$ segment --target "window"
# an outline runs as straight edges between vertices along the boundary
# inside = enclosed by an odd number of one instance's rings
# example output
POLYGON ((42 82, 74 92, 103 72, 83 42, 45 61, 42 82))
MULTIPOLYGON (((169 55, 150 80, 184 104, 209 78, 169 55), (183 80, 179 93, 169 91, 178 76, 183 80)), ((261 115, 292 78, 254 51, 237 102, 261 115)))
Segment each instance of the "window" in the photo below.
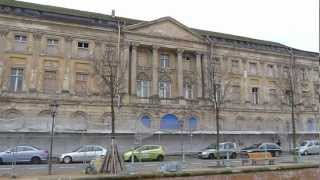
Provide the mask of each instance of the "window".
POLYGON ((22 91, 23 77, 23 69, 21 68, 13 68, 11 69, 10 80, 10 87, 9 85, 10 91, 15 92, 17 92, 22 91))
POLYGON ((256 104, 255 105, 259 103, 258 99, 259 101, 258 89, 259 88, 255 87, 253 88, 252 89, 252 104, 256 104))
POLYGON ((78 95, 83 95, 87 94, 88 84, 88 79, 89 77, 88 73, 82 72, 77 72, 76 75, 76 83, 75 88, 76 86, 75 90, 78 95))
POLYGON ((170 81, 160 81, 159 84, 159 97, 162 98, 169 98, 171 95, 171 86, 170 81))
POLYGON ((240 86, 236 85, 235 85, 231 87, 231 101, 234 103, 240 103, 240 98, 241 94, 240 96, 241 91, 240 90, 240 86))
POLYGON ((149 97, 149 83, 150 85, 149 81, 145 80, 138 80, 137 83, 137 96, 140 97, 149 97))
POLYGON ((55 71, 48 71, 48 70, 44 72, 44 77, 43 88, 45 92, 49 93, 53 93, 57 91, 57 84, 58 86, 57 79, 57 72, 55 71))
POLYGON ((47 39, 47 45, 50 46, 57 46, 59 42, 57 39, 47 39))
POLYGON ((234 72, 238 72, 239 70, 239 61, 237 60, 232 60, 232 66, 231 71, 234 72))
POLYGON ((144 127, 149 128, 151 128, 151 118, 148 116, 145 116, 141 117, 140 121, 144 127))
POLYGON ((272 65, 268 64, 267 67, 267 75, 270 77, 274 77, 274 65, 272 65))
POLYGON ((189 83, 185 83, 184 86, 184 95, 186 99, 192 99, 193 98, 193 94, 192 85, 189 83))
POLYGON ((269 89, 269 103, 271 104, 275 104, 277 101, 277 96, 276 89, 269 89))
POLYGON ((88 49, 89 47, 89 43, 87 42, 79 41, 78 44, 78 48, 88 49))
POLYGON ((15 35, 15 41, 21 43, 26 43, 27 41, 27 36, 23 35, 15 35))
POLYGON ((286 65, 284 68, 283 66, 283 75, 286 77, 284 78, 289 78, 289 69, 286 65))
POLYGON ((163 69, 169 68, 169 55, 167 54, 160 54, 160 68, 163 69))
POLYGON ((249 63, 249 70, 250 74, 256 75, 257 73, 257 63, 249 63))

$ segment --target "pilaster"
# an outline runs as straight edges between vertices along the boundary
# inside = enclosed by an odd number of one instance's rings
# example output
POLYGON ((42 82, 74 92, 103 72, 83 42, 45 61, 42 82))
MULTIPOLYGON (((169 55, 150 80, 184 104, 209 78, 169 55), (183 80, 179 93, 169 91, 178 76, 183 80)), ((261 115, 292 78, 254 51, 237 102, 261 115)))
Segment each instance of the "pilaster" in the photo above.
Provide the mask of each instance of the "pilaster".
POLYGON ((39 78, 39 73, 40 73, 38 68, 37 68, 39 60, 40 60, 41 46, 41 42, 43 34, 44 33, 38 32, 34 32, 33 35, 32 56, 31 63, 30 81, 30 83, 29 90, 32 92, 37 91, 39 90, 37 86, 37 78, 39 78))
POLYGON ((71 75, 75 72, 74 71, 70 71, 71 66, 70 61, 72 53, 72 41, 73 41, 72 37, 68 36, 66 36, 65 35, 63 44, 64 48, 63 56, 64 58, 64 71, 61 73, 65 74, 63 76, 63 80, 62 91, 63 93, 67 93, 72 92, 72 87, 70 87, 70 84, 72 84, 74 75, 71 75))
POLYGON ((135 43, 132 43, 132 49, 131 66, 131 95, 135 96, 136 94, 136 72, 137 56, 137 49, 139 45, 140 44, 135 43))
POLYGON ((197 78, 197 96, 198 98, 202 98, 203 97, 202 95, 203 87, 202 89, 203 85, 202 80, 202 75, 201 60, 201 54, 200 52, 196 52, 196 62, 197 78))
POLYGON ((156 96, 157 98, 158 94, 158 63, 159 65, 158 53, 159 47, 157 46, 152 46, 152 96, 156 96))
POLYGON ((178 86, 179 97, 182 98, 184 97, 183 88, 183 55, 182 57, 184 50, 182 49, 178 49, 177 52, 177 62, 178 60, 177 67, 178 65, 177 69, 177 72, 178 86))

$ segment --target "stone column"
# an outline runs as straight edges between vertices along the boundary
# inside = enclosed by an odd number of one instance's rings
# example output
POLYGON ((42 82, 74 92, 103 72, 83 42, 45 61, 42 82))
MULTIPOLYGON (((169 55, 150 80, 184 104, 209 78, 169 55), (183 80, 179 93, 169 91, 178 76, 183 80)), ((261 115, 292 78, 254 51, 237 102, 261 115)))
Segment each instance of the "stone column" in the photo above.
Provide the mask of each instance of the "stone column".
POLYGON ((242 79, 242 83, 241 83, 243 87, 241 88, 242 90, 242 94, 241 92, 242 99, 244 103, 250 103, 248 84, 248 64, 247 60, 243 59, 242 60, 241 62, 240 62, 242 66, 242 71, 243 69, 242 73, 243 75, 242 79))
POLYGON ((65 74, 63 75, 63 79, 62 92, 67 93, 69 93, 71 89, 70 85, 72 80, 73 75, 72 77, 71 73, 76 73, 74 72, 70 72, 70 61, 72 54, 72 37, 68 36, 67 36, 63 39, 65 40, 63 44, 64 44, 64 50, 63 54, 64 60, 64 71, 61 73, 65 74))
POLYGON ((202 65, 204 77, 203 76, 203 81, 204 83, 202 87, 203 91, 202 92, 202 96, 206 98, 209 98, 209 94, 207 92, 207 87, 209 82, 208 79, 208 73, 207 69, 208 65, 209 55, 208 53, 204 53, 203 56, 203 65, 202 65))
POLYGON ((153 51, 152 60, 152 96, 156 96, 157 98, 158 94, 158 66, 159 62, 158 55, 158 51, 159 47, 157 46, 152 46, 152 53, 153 51))
POLYGON ((178 88, 178 97, 182 98, 184 97, 183 88, 183 58, 182 54, 183 56, 183 51, 182 49, 178 49, 177 52, 177 72, 178 88))
POLYGON ((258 70, 258 75, 262 77, 259 85, 261 88, 261 94, 259 94, 259 98, 260 102, 258 103, 264 104, 268 103, 269 97, 269 92, 267 87, 267 83, 266 74, 267 76, 266 67, 268 65, 263 62, 259 62, 258 67, 259 67, 258 70))
POLYGON ((131 95, 137 96, 136 95, 136 72, 137 56, 137 48, 138 44, 134 43, 132 45, 132 49, 131 66, 131 95))
POLYGON ((1 91, 4 86, 4 78, 5 80, 4 76, 5 76, 4 74, 5 60, 4 61, 5 57, 6 39, 7 33, 8 35, 8 30, 2 29, 0 29, 0 93, 1 91))
POLYGON ((41 47, 41 43, 42 35, 44 35, 40 32, 34 32, 33 34, 33 38, 32 55, 31 65, 30 80, 30 84, 29 88, 31 92, 33 92, 39 90, 37 86, 37 78, 39 78, 39 73, 40 73, 38 68, 37 67, 40 60, 41 47))
POLYGON ((128 94, 129 92, 129 85, 130 81, 129 76, 129 69, 130 65, 129 67, 130 59, 130 44, 127 42, 125 42, 123 52, 123 65, 124 69, 125 73, 124 71, 124 76, 123 81, 124 79, 123 86, 123 93, 128 94))
POLYGON ((196 62, 197 78, 197 96, 198 98, 202 98, 203 97, 202 94, 203 89, 202 86, 203 88, 202 75, 201 59, 201 54, 200 52, 196 52, 196 62))

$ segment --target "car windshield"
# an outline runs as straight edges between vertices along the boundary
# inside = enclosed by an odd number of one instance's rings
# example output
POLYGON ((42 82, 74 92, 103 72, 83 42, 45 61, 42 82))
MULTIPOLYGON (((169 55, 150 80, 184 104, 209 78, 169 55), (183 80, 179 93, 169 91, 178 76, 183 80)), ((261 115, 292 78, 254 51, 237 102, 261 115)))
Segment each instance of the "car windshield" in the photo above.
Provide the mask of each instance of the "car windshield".
POLYGON ((76 152, 83 148, 83 146, 79 147, 76 149, 71 152, 76 152))
POLYGON ((143 146, 137 146, 132 149, 135 150, 136 150, 140 148, 141 147, 143 146))
POLYGON ((306 146, 307 144, 307 142, 305 141, 301 143, 300 146, 306 146))
POLYGON ((248 147, 249 148, 257 148, 261 145, 259 144, 254 144, 248 147))
MULTIPOLYGON (((217 148, 216 144, 210 144, 209 146, 204 149, 216 149, 217 148)), ((223 144, 220 144, 219 149, 222 149, 223 148, 223 144)))

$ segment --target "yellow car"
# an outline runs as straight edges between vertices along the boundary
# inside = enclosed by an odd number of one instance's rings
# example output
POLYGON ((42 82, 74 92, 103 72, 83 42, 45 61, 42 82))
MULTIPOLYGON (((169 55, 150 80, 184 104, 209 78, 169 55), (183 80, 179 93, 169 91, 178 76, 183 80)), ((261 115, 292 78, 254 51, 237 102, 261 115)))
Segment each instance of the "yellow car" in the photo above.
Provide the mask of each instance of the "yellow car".
POLYGON ((158 145, 141 145, 143 146, 138 146, 127 151, 123 154, 124 161, 132 161, 132 157, 134 160, 135 161, 149 161, 153 160, 162 161, 164 160, 165 152, 162 146, 158 145))

